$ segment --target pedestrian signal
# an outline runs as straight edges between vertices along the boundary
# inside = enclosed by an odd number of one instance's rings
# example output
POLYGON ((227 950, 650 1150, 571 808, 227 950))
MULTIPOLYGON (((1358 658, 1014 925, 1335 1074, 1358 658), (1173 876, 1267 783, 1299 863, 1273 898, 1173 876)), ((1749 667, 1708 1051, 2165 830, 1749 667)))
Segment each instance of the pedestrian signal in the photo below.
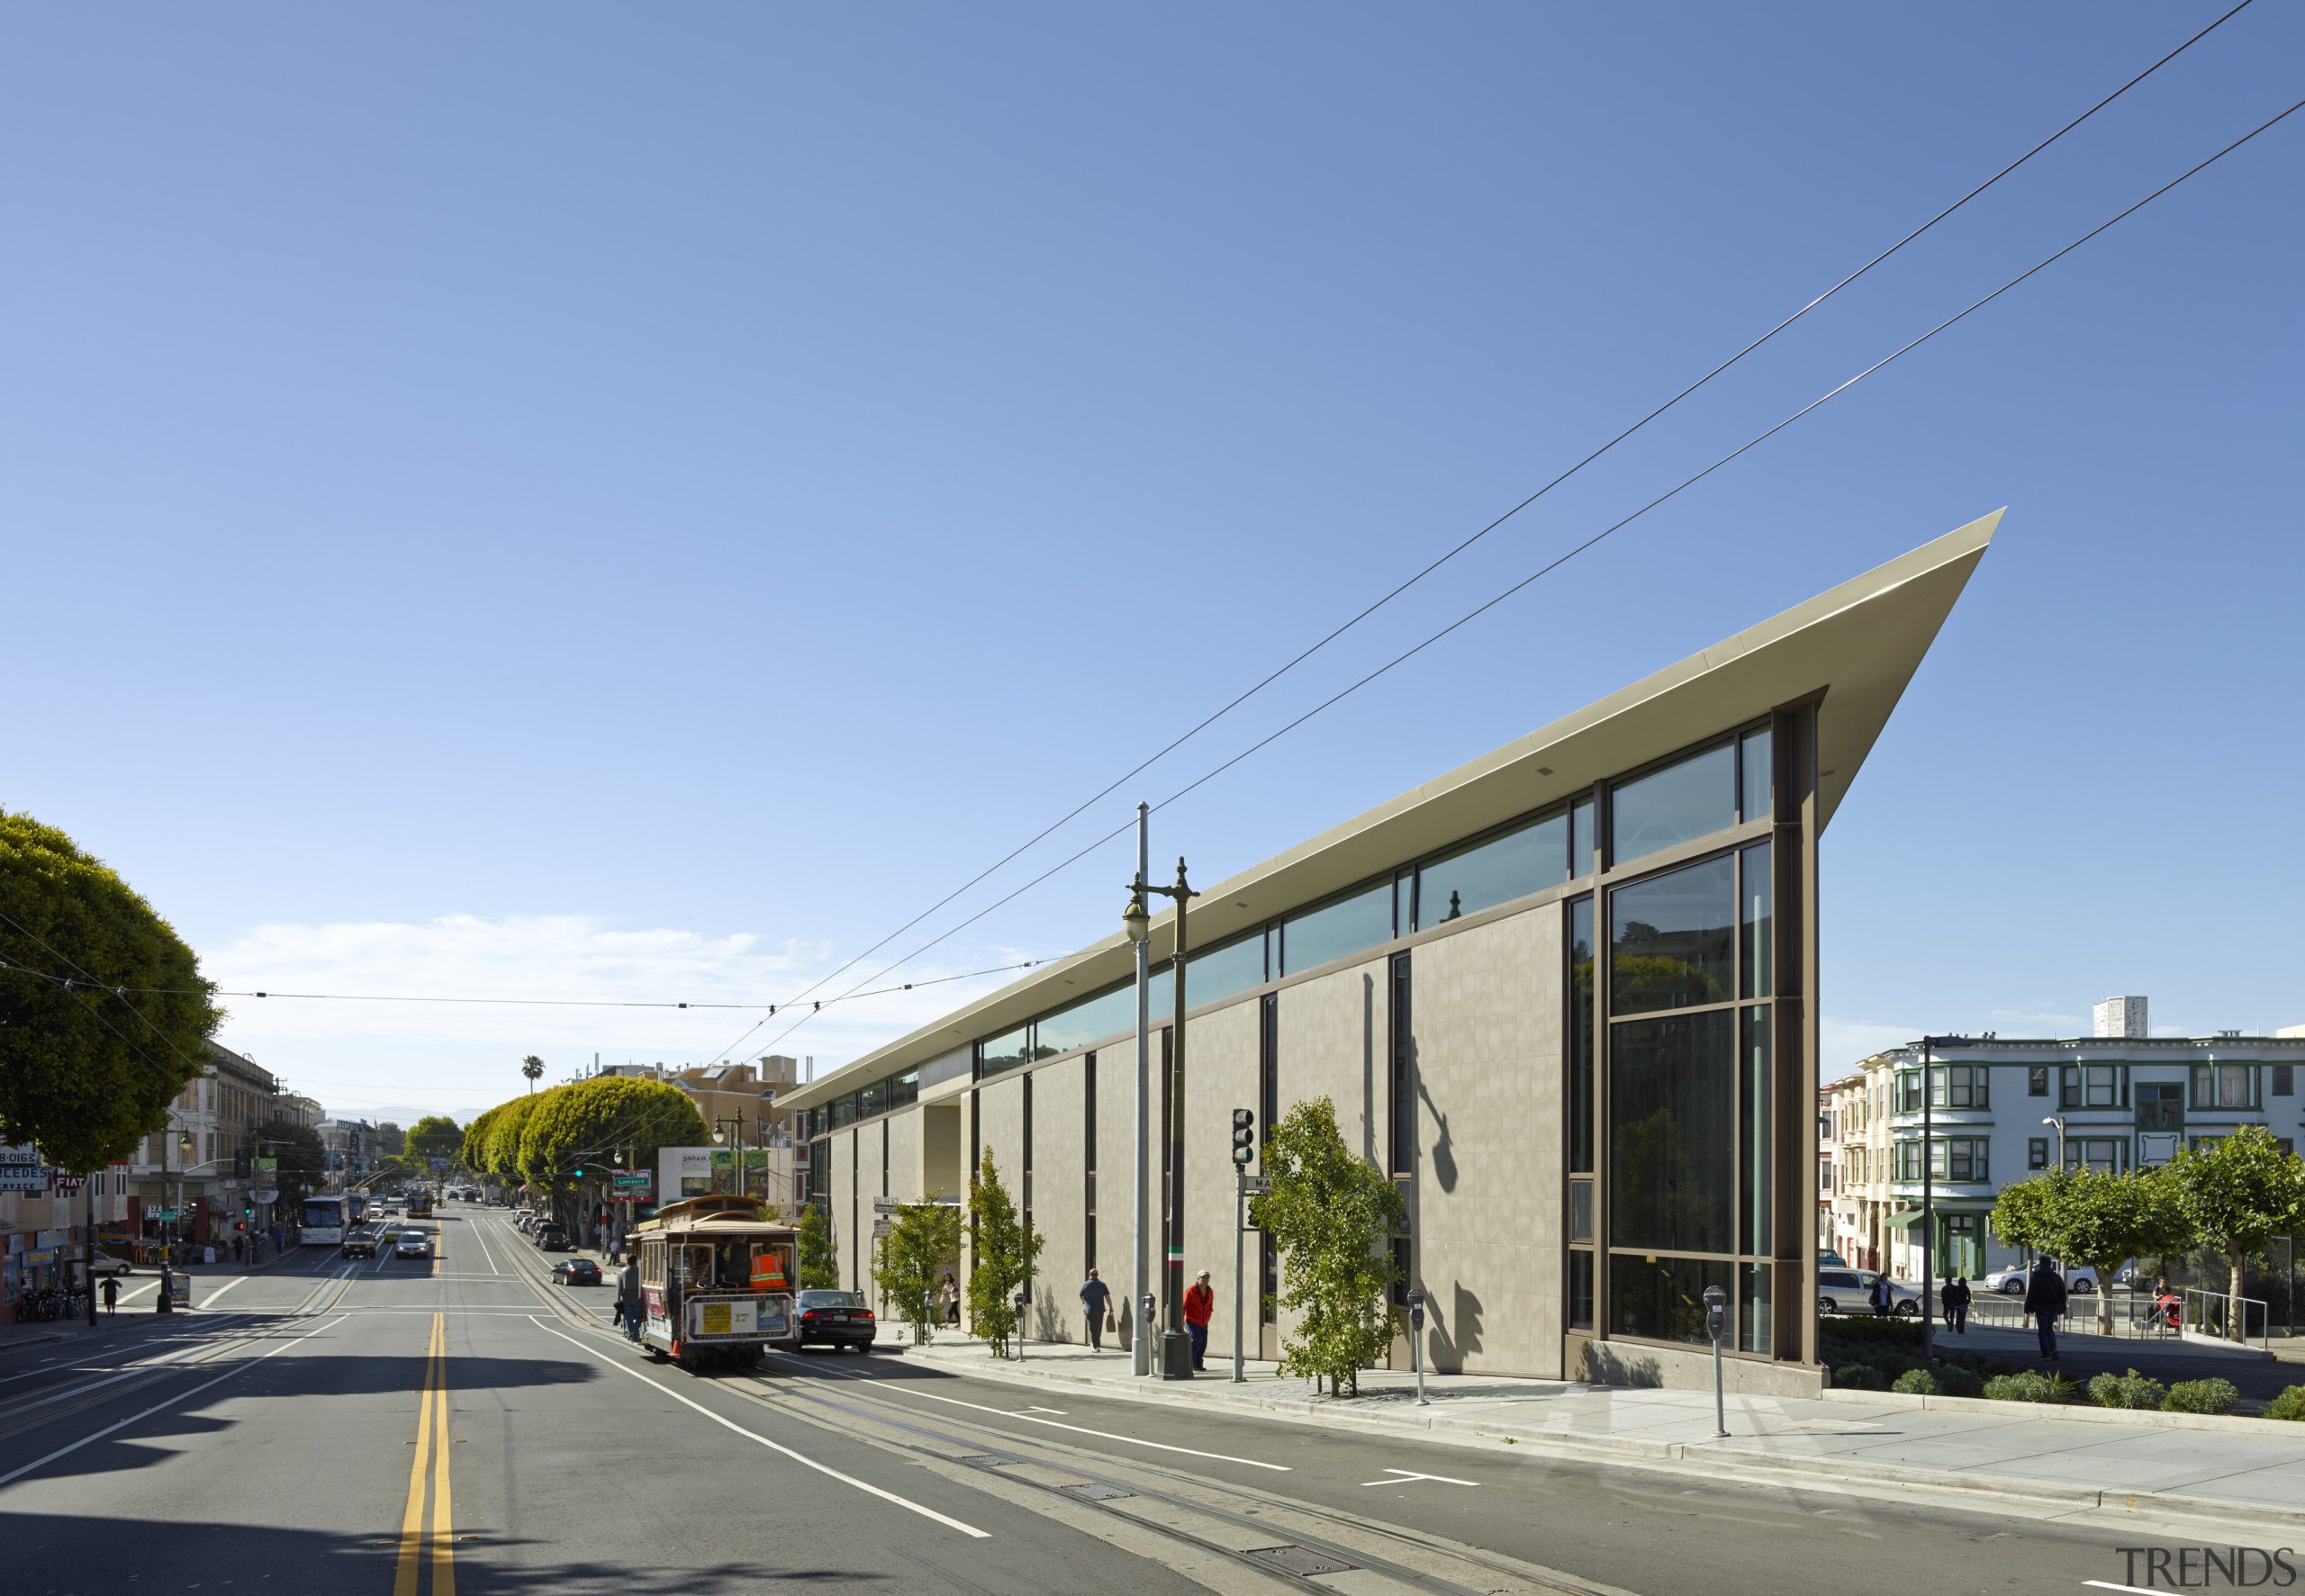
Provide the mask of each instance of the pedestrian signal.
POLYGON ((1233 1113, 1233 1143, 1232 1157, 1236 1165, 1246 1166, 1254 1161, 1256 1155, 1253 1110, 1236 1108, 1233 1113))

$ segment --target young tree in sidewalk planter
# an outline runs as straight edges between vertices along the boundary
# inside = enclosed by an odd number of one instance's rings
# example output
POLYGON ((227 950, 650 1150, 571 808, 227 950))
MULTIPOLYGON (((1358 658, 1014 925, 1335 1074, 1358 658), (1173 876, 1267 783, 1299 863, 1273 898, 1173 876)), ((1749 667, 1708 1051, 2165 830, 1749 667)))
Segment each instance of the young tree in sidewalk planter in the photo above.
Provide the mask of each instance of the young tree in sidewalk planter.
POLYGON ((926 1342, 937 1311, 932 1296, 945 1271, 956 1266, 961 1230, 961 1209, 955 1204, 941 1202, 934 1195, 927 1203, 902 1205, 881 1245, 872 1274, 884 1303, 894 1302, 911 1328, 916 1346, 926 1342))
POLYGON ((1335 1394, 1357 1393, 1357 1372, 1387 1351, 1398 1330, 1398 1313, 1388 1294, 1397 1275, 1385 1249, 1405 1211, 1401 1194, 1381 1171, 1349 1150, 1340 1132, 1332 1100, 1324 1097, 1294 1105, 1275 1128, 1262 1156, 1270 1192, 1255 1200, 1254 1214, 1279 1253, 1282 1271, 1279 1304, 1299 1314, 1296 1332, 1283 1340, 1280 1371, 1326 1381, 1335 1394))
POLYGON ((2050 1255, 2067 1269, 2084 1265, 2095 1270, 2099 1287, 2095 1299, 2099 1333, 2111 1334, 2111 1299, 2108 1287, 2115 1271, 2127 1259, 2179 1250, 2190 1242, 2190 1227, 2169 1183, 2156 1171, 2134 1171, 2120 1175, 2075 1169, 2054 1171, 2003 1188, 1992 1216, 1993 1230, 2002 1240, 2050 1255))
POLYGON ((798 1285, 802 1289, 838 1289, 837 1257, 827 1216, 812 1203, 803 1208, 796 1227, 798 1285))
MULTIPOLYGON (((2244 1261, 2263 1250, 2273 1237, 2305 1227, 2305 1159, 2282 1151, 2274 1136, 2263 1125, 2248 1124, 2206 1149, 2182 1148, 2159 1176, 2172 1183, 2177 1204, 2198 1238, 2224 1254, 2230 1264, 2230 1295, 2237 1300, 2242 1295, 2244 1261)), ((2245 1312, 2237 1307, 2227 1313, 2227 1334, 2235 1341, 2246 1339, 2245 1312)))
POLYGON ((969 1207, 975 1254, 967 1288, 972 1333, 990 1344, 998 1357, 1007 1357, 1006 1338, 1020 1327, 1013 1296, 1030 1278, 1044 1239, 1026 1222, 999 1176, 991 1150, 986 1149, 970 1183, 969 1207))

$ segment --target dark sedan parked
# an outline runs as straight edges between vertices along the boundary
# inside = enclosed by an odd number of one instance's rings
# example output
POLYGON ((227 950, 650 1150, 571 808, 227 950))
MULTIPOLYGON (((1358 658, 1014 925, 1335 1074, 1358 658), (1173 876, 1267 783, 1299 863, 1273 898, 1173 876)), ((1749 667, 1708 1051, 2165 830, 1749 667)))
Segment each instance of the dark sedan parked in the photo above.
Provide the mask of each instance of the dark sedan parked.
POLYGON ((579 1257, 564 1260, 555 1265, 552 1275, 555 1281, 571 1285, 599 1285, 603 1276, 599 1267, 592 1259, 579 1257))
POLYGON ((854 1348, 868 1353, 876 1334, 875 1316, 863 1294, 827 1290, 804 1290, 799 1294, 800 1321, 798 1346, 804 1348, 815 1342, 854 1348))
POLYGON ((565 1251, 570 1248, 565 1233, 558 1224, 547 1222, 538 1226, 535 1232, 535 1243, 539 1249, 550 1251, 565 1251))

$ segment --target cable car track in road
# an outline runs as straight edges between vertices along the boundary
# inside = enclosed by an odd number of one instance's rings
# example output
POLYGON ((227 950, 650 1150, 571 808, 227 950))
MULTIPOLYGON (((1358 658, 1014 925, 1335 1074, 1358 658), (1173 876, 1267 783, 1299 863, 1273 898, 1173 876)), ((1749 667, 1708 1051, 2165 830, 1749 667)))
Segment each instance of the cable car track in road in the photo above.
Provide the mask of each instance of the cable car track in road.
MULTIPOLYGON (((989 1423, 959 1419, 924 1423, 916 1416, 872 1411, 799 1384, 796 1375, 743 1375, 699 1381, 745 1402, 903 1454, 1031 1491, 1193 1550, 1287 1587, 1334 1596, 1336 1588, 1200 1535, 1067 1490, 1065 1484, 1102 1486, 1178 1510, 1219 1520, 1435 1596, 1490 1596, 1501 1577, 1521 1588, 1577 1596, 1605 1596, 1616 1587, 1581 1583, 1529 1566, 1515 1566, 1391 1526, 1243 1486, 1217 1484, 1152 1464, 1129 1463, 1129 1471, 1234 1497, 1270 1514, 1285 1514, 1393 1544, 1417 1555, 1457 1564, 1485 1577, 1470 1585, 1401 1564, 1345 1542, 1299 1533, 1279 1520, 1219 1506, 1111 1472, 1111 1462, 1062 1441, 1020 1437, 989 1423), (886 1435, 861 1436, 854 1428, 801 1410, 809 1405, 956 1447, 957 1456, 886 1435), (970 1463, 969 1457, 1002 1455, 1078 1477, 1062 1483, 1040 1482, 1012 1471, 1014 1463, 970 1463), (1021 1456, 1029 1447, 1054 1456, 1021 1456)), ((547 1289, 540 1272, 520 1249, 508 1248, 508 1258, 520 1260, 511 1271, 562 1321, 628 1352, 632 1344, 547 1289)), ((871 1385, 876 1377, 805 1366, 811 1374, 871 1385)), ((782 1362, 794 1355, 771 1354, 782 1362)))
MULTIPOLYGON (((1080 1461, 1084 1455, 1109 1470, 1112 1461, 1063 1441, 1022 1437, 981 1421, 952 1419, 938 1426, 862 1409, 819 1393, 772 1384, 765 1375, 738 1375, 738 1382, 761 1384, 781 1397, 841 1411, 852 1416, 956 1446, 973 1447, 981 1443, 951 1432, 969 1429, 997 1439, 1002 1451, 1017 1453, 1034 1447, 1062 1455, 1056 1460, 1018 1456, 1007 1463, 971 1463, 967 1456, 951 1457, 916 1445, 875 1437, 886 1445, 964 1466, 1104 1511, 1135 1526, 1182 1539, 1270 1577, 1333 1594, 1335 1588, 1292 1574, 1236 1550, 1096 1501, 1073 1495, 1064 1487, 1004 1472, 1016 1462, 1035 1463, 1084 1477, 1068 1483, 1101 1485, 1265 1534, 1295 1534, 1291 1544, 1420 1590, 1455 1593, 1496 1591, 1493 1582, 1472 1587, 1374 1555, 1361 1546, 1303 1536, 1279 1520, 1241 1512, 1107 1472, 1080 1461)), ((1128 1470, 1248 1501, 1276 1514, 1315 1519, 1352 1533, 1378 1537, 1532 1588, 1575 1596, 1600 1596, 1603 1589, 1502 1563, 1383 1523, 1240 1485, 1216 1483, 1155 1464, 1130 1462, 1128 1470)), ((834 1377, 872 1385, 879 1376, 836 1373, 834 1377)), ((737 1389, 734 1394, 767 1407, 784 1405, 737 1389)))

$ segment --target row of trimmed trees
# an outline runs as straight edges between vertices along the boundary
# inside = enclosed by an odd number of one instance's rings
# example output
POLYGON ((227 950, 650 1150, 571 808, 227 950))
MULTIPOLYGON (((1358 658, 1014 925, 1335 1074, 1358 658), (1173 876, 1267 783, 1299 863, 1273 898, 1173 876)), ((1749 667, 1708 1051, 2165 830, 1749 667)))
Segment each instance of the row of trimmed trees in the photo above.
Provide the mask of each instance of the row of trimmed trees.
MULTIPOLYGON (((1282 1265, 1279 1306, 1290 1311, 1292 1328, 1282 1342, 1282 1372, 1308 1377, 1341 1393, 1356 1390, 1358 1372, 1383 1355, 1401 1330, 1400 1313, 1390 1299, 1398 1274, 1387 1244, 1401 1222, 1405 1204, 1394 1182, 1346 1145, 1331 1100, 1324 1097, 1296 1105, 1276 1127, 1261 1155, 1270 1193, 1254 1200, 1252 1216, 1274 1242, 1282 1265)), ((881 1293, 911 1324, 916 1342, 927 1339, 945 1271, 956 1267, 964 1225, 972 1240, 969 1276, 963 1285, 971 1332, 1001 1353, 1019 1328, 1016 1295, 1032 1278, 1045 1239, 1026 1222, 988 1150, 971 1178, 966 1208, 931 1199, 901 1208, 881 1247, 872 1276, 881 1293)))
MULTIPOLYGON (((1991 1217, 1993 1231, 2004 1242, 2097 1270, 2101 1286, 2096 1300, 2100 1329, 2110 1329, 2111 1300, 2101 1285, 2126 1260, 2154 1258, 2167 1262, 2205 1246, 2223 1256, 2230 1268, 2230 1295, 2242 1296, 2244 1265, 2263 1254, 2273 1239, 2305 1230, 2305 1159, 2283 1150, 2264 1126, 2249 1125, 2205 1148, 2180 1150, 2167 1164, 2118 1175, 2084 1170, 2057 1170, 2002 1188, 1991 1217)), ((2245 1331, 2242 1313, 2227 1314, 2227 1333, 2238 1339, 2245 1331)))
POLYGON ((467 1170, 549 1195, 559 1207, 583 1188, 606 1189, 610 1169, 654 1170, 660 1148, 701 1146, 709 1135, 700 1113, 688 1096, 668 1083, 619 1076, 598 1076, 511 1098, 477 1115, 462 1132, 461 1159, 467 1170))

